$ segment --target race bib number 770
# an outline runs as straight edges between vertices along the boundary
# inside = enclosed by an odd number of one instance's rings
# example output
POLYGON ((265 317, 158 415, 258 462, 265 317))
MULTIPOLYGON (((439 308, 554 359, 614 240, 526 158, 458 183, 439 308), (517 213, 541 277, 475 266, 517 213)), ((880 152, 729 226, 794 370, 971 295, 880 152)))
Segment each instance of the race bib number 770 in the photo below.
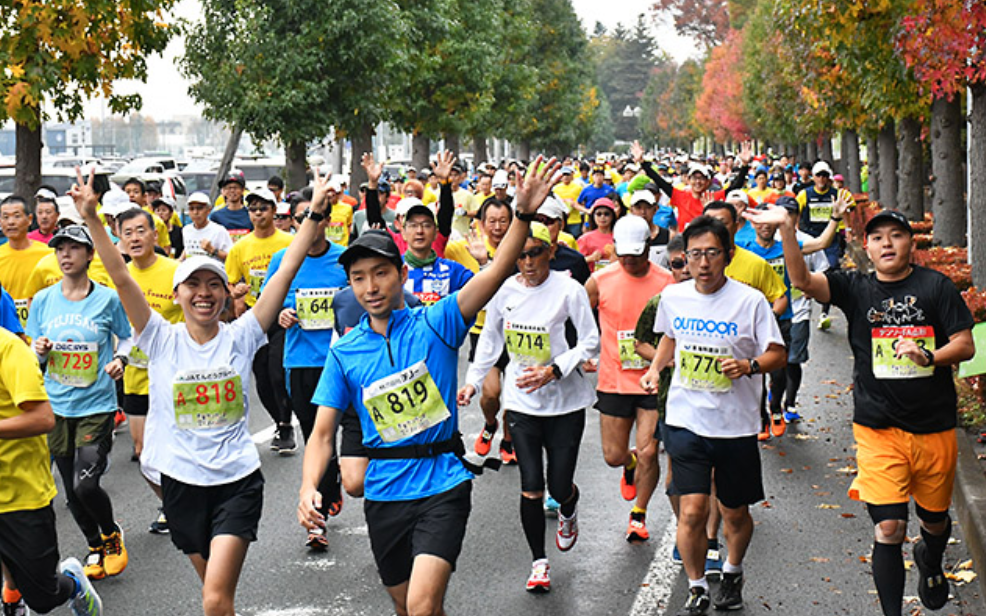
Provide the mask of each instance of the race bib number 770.
POLYGON ((721 365, 722 360, 731 358, 732 354, 729 348, 714 345, 683 342, 680 347, 679 362, 676 372, 682 386, 689 389, 722 393, 729 391, 732 387, 732 380, 723 373, 721 365))

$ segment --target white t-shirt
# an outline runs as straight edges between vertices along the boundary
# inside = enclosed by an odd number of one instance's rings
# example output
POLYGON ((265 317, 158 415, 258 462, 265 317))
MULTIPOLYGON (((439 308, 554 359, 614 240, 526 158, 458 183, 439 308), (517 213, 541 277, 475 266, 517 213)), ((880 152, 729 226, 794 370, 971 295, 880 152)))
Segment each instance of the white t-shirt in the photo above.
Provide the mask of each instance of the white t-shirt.
POLYGON ((185 254, 189 257, 194 256, 212 256, 201 248, 201 240, 208 240, 217 251, 228 252, 234 244, 227 229, 221 225, 210 220, 204 228, 200 229, 196 228, 194 224, 185 225, 182 230, 185 254))
POLYGON ((698 293, 693 280, 666 287, 662 293, 654 326, 655 333, 663 333, 675 341, 675 370, 667 402, 666 424, 687 429, 701 436, 713 438, 732 438, 757 434, 761 427, 759 408, 764 379, 757 375, 732 380, 721 373, 718 360, 727 358, 748 359, 762 355, 771 343, 784 344, 770 305, 761 292, 727 278, 726 284, 712 295, 698 293))
POLYGON ((248 475, 260 467, 259 455, 248 429, 250 383, 254 356, 258 348, 267 342, 266 335, 251 310, 230 324, 220 323, 218 335, 201 346, 188 335, 185 323, 170 324, 153 310, 150 319, 135 341, 149 356, 152 369, 148 371, 150 400, 141 459, 142 472, 151 480, 158 480, 162 473, 187 484, 207 486, 231 483, 248 475))
MULTIPOLYGON (((812 301, 796 288, 792 287, 791 291, 792 323, 807 321, 811 319, 812 301)), ((829 261, 824 251, 816 251, 816 252, 803 256, 810 273, 823 272, 829 268, 829 261)), ((798 230, 795 235, 800 243, 810 240, 814 238, 808 234, 798 230)))
POLYGON ((516 275, 507 280, 486 307, 486 320, 479 340, 475 358, 466 375, 466 382, 475 386, 478 392, 484 378, 505 348, 511 358, 504 375, 503 404, 504 409, 535 415, 559 415, 592 406, 596 399, 595 388, 580 368, 582 363, 598 354, 599 336, 586 291, 578 282, 564 274, 552 270, 547 279, 537 287, 526 287, 516 275), (514 384, 526 367, 532 365, 549 365, 555 363, 563 374, 562 380, 553 380, 529 395, 514 384), (570 319, 578 333, 578 342, 574 348, 569 348, 565 335, 565 322, 570 319))

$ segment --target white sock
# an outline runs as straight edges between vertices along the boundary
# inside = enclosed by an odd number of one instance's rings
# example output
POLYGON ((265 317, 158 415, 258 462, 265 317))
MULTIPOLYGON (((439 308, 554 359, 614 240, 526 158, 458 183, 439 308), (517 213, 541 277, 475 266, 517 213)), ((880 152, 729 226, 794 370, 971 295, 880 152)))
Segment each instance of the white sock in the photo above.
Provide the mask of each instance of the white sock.
POLYGON ((707 580, 705 576, 704 576, 696 580, 689 579, 689 589, 697 587, 702 587, 707 594, 709 591, 709 586, 707 580))
POLYGON ((723 574, 742 574, 743 572, 742 564, 738 565, 734 565, 727 560, 724 564, 723 569, 723 574))

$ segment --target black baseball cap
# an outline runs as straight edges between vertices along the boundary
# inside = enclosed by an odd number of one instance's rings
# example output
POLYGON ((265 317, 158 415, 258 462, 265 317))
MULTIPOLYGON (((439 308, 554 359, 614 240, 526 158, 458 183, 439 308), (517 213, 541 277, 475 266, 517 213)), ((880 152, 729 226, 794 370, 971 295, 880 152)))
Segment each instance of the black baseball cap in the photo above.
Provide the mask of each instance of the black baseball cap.
POLYGON ((401 260, 401 254, 395 241, 388 232, 381 230, 368 230, 357 237, 339 257, 338 261, 347 271, 351 264, 360 257, 373 256, 378 256, 393 260, 401 260))
POLYGON ((48 243, 49 248, 55 249, 61 244, 67 241, 72 241, 81 244, 90 248, 94 248, 93 241, 87 227, 80 225, 72 225, 59 229, 48 243))
POLYGON ((908 233, 913 235, 913 230, 908 220, 904 214, 896 210, 892 210, 884 209, 872 217, 867 223, 865 227, 865 232, 868 236, 878 224, 889 221, 897 224, 905 229, 908 233))
POLYGON ((800 213, 800 206, 795 198, 786 195, 778 198, 775 203, 777 206, 782 207, 792 214, 796 215, 800 213))
POLYGON ((222 188, 233 181, 238 184, 244 189, 246 185, 245 177, 242 171, 236 170, 231 170, 219 183, 219 187, 222 188))

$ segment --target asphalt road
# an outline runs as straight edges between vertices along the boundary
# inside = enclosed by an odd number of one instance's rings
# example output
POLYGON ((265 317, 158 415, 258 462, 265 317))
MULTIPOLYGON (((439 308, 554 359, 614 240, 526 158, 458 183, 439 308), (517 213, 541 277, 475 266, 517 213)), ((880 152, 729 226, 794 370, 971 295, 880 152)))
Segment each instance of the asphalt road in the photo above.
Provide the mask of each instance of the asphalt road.
MULTIPOLYGON (((761 448, 767 500, 754 507, 755 535, 746 562, 745 609, 735 614, 880 615, 868 561, 872 543, 871 525, 863 507, 845 496, 855 465, 851 432, 850 358, 841 315, 830 333, 812 333, 812 360, 806 367, 801 403, 805 421, 761 448)), ((579 542, 571 552, 560 554, 553 546, 554 521, 549 519, 548 541, 553 589, 549 595, 531 596, 522 589, 531 563, 519 520, 519 478, 516 466, 475 480, 472 514, 463 551, 445 603, 449 614, 546 615, 673 615, 684 602, 687 582, 680 568, 669 562, 674 530, 670 509, 662 496, 652 503, 647 521, 652 538, 646 545, 627 545, 623 537, 630 505, 619 496, 619 472, 603 464, 596 412, 588 419, 576 481, 581 489, 579 542)), ((392 615, 391 602, 379 582, 368 544, 360 499, 346 499, 342 513, 329 521, 330 550, 322 555, 308 552, 294 514, 301 472, 301 454, 281 458, 269 452, 265 430, 271 422, 253 395, 251 429, 257 435, 266 479, 265 505, 259 540, 251 546, 238 590, 236 611, 243 616, 392 615)), ((173 547, 168 537, 148 534, 147 525, 156 517, 156 499, 141 478, 136 463, 130 462, 130 438, 125 429, 118 436, 104 485, 113 498, 116 516, 125 530, 131 565, 121 576, 96 582, 108 616, 201 614, 199 581, 187 559, 173 547)), ((85 556, 85 543, 61 497, 56 498, 61 555, 85 556)), ((955 599, 939 614, 986 615, 986 606, 974 583, 952 588, 955 599)), ((476 401, 462 412, 462 430, 470 443, 483 424, 476 401)), ((959 527, 945 557, 955 567, 968 558, 959 527)), ((904 610, 910 616, 923 613, 916 598, 904 610)), ((907 593, 916 595, 914 571, 908 574, 907 593)), ((918 536, 916 521, 912 521, 908 535, 918 536)))

